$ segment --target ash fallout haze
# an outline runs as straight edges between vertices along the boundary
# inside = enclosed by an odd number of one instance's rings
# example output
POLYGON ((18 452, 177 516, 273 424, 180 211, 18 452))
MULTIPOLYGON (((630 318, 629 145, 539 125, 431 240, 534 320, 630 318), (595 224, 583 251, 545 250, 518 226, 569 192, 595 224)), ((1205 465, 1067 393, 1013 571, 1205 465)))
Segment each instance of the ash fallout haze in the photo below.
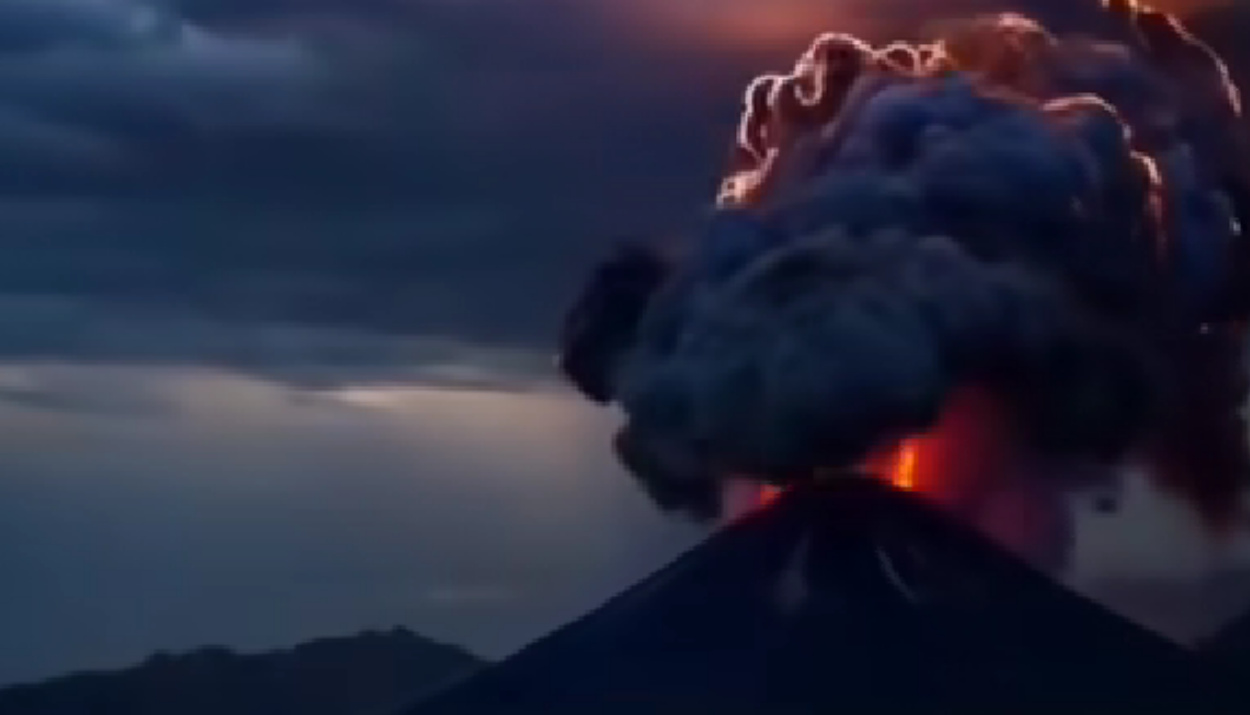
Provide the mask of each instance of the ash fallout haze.
POLYGON ((254 650, 397 623, 496 658, 593 606, 702 537, 707 527, 670 516, 651 503, 714 514, 724 485, 742 480, 784 487, 830 470, 866 465, 937 498, 1069 582, 1180 638, 1193 638, 1250 604, 1250 542, 1237 504, 1244 474, 1241 356, 1245 122, 1228 82, 1249 70, 1250 11, 1243 2, 1165 2, 1227 65, 1164 17, 1089 0, 882 0, 475 0, 0 0, 0 583, 0 683, 9 684, 214 643, 254 650), (581 295, 591 308, 564 335, 585 361, 579 382, 594 398, 618 400, 625 418, 574 395, 551 365, 565 309, 581 295), (1115 513, 1093 513, 1083 495, 1121 484, 1115 513), (583 295, 585 277, 621 242, 621 255, 583 295), (641 480, 627 479, 610 446, 616 441, 641 480), (1035 18, 974 22, 967 19, 1000 10, 1035 18))

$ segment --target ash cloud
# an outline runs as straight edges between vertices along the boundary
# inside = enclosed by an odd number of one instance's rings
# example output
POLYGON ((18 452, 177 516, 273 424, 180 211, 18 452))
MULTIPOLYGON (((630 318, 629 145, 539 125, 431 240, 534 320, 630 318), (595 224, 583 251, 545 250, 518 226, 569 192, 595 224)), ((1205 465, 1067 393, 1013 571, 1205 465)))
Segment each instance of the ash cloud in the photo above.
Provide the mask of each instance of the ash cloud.
POLYGON ((1203 509, 1216 513, 1231 504, 1248 476, 1243 436, 1179 434, 1176 415, 1225 423, 1233 414, 1199 395, 1246 392, 1220 357, 1224 345, 1245 343, 1239 322, 1250 314, 1243 297, 1245 241, 1239 222, 1240 101, 1221 63, 1167 14, 1112 2, 1100 17, 1104 39, 1058 36, 1019 15, 1001 15, 948 24, 935 44, 875 48, 847 36, 823 35, 788 75, 764 76, 748 89, 738 145, 715 212, 689 246, 639 249, 666 278, 644 298, 602 279, 575 311, 566 335, 566 367, 593 397, 619 401, 629 418, 617 444, 623 458, 663 506, 715 513, 723 477, 747 473, 780 485, 814 478, 822 470, 855 466, 872 453, 932 425, 952 393, 970 386, 986 388, 1002 402, 1029 450, 1066 460, 1108 462, 1144 451, 1203 509))

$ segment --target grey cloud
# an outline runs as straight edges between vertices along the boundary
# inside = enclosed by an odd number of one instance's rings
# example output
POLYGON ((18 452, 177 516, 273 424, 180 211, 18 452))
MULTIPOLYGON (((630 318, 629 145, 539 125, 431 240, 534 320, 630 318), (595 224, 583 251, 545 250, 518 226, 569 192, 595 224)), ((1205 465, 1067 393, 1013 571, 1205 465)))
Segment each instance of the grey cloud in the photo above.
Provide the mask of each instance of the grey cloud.
MULTIPOLYGON (((628 108, 630 129, 649 128, 672 112, 646 111, 664 98, 625 45, 587 42, 582 24, 533 24, 505 5, 466 8, 436 3, 408 3, 404 22, 387 21, 368 5, 339 4, 335 23, 308 23, 304 7, 288 7, 283 22, 247 29, 196 22, 144 0, 60 0, 42 12, 29 2, 0 3, 0 26, 30 27, 12 33, 24 42, 0 43, 0 106, 104 136, 128 150, 136 165, 109 180, 58 187, 76 193, 214 193, 265 199, 294 195, 341 201, 346 196, 387 201, 431 201, 439 186, 453 183, 461 192, 526 193, 521 180, 540 159, 552 162, 539 183, 568 191, 579 185, 560 170, 585 163, 608 129, 622 139, 609 120, 628 108)), ((637 148, 654 157, 651 135, 637 148)), ((57 192, 55 185, 34 188, 42 193, 57 192)), ((12 182, 12 191, 31 191, 12 182)))
MULTIPOLYGON (((430 386, 515 392, 552 389, 554 383, 550 357, 540 350, 448 336, 409 336, 346 328, 315 327, 269 321, 215 320, 189 311, 122 310, 96 307, 76 299, 27 298, 0 300, 0 320, 6 327, 0 346, 0 361, 13 364, 116 363, 135 365, 190 365, 205 364, 309 389, 371 383, 418 383, 430 386)), ((0 379, 0 400, 49 403, 69 399, 63 396, 81 386, 72 381, 59 380, 54 391, 42 385, 7 385, 0 379)), ((83 395, 84 401, 95 402, 99 392, 83 395)))
POLYGON ((173 414, 175 406, 154 392, 134 389, 133 385, 122 385, 112 382, 84 378, 81 373, 46 369, 13 375, 0 370, 0 403, 10 407, 58 413, 72 413, 78 415, 95 415, 113 418, 140 418, 163 417, 173 414))
POLYGON ((62 336, 104 335, 101 314, 156 312, 222 322, 297 324, 397 335, 449 335, 517 344, 541 344, 578 277, 579 262, 595 250, 594 235, 573 230, 567 219, 554 217, 545 227, 533 217, 516 216, 482 205, 362 211, 332 207, 301 212, 286 207, 215 206, 210 202, 27 200, 0 204, 4 256, 0 269, 0 310, 9 316, 6 330, 0 336, 0 351, 48 333, 62 336))
POLYGON ((0 106, 0 187, 9 186, 27 190, 42 186, 60 186, 99 182, 125 173, 129 159, 121 145, 92 129, 52 121, 20 108, 0 106))
POLYGON ((6 0, 0 7, 0 51, 37 50, 70 43, 88 46, 113 47, 131 44, 144 38, 166 34, 174 27, 169 18, 152 7, 128 0, 93 2, 89 0, 6 0))
MULTIPOLYGON (((707 112, 677 107, 686 87, 657 85, 611 53, 597 58, 568 37, 521 34, 487 22, 467 36, 433 35, 429 25, 373 29, 374 45, 344 43, 298 25, 261 34, 174 19, 174 29, 112 44, 82 43, 41 50, 0 48, 0 292, 15 318, 0 340, 0 352, 101 356, 125 353, 115 343, 139 338, 117 325, 157 306, 207 320, 306 325, 407 336, 446 335, 513 344, 544 345, 577 278, 607 236, 665 225, 706 194, 722 134, 706 131, 707 112)), ((155 341, 198 329, 192 324, 152 334, 155 341)), ((444 25, 463 21, 444 12, 444 25)), ((208 349, 204 362, 221 359, 208 349)))
POLYGON ((702 196, 714 170, 704 157, 719 152, 721 135, 705 132, 706 112, 672 109, 686 87, 655 86, 629 62, 550 27, 534 31, 492 11, 473 15, 433 6, 411 15, 431 21, 386 27, 368 6, 339 5, 340 14, 354 16, 368 33, 351 41, 295 20, 307 8, 289 4, 288 24, 242 30, 219 15, 191 20, 151 9, 140 0, 59 1, 55 6, 0 2, 0 27, 11 18, 27 42, 0 44, 0 249, 8 259, 0 270, 0 292, 178 304, 217 315, 296 322, 339 323, 411 333, 438 333, 459 320, 463 333, 524 333, 527 340, 544 340, 559 301, 602 235, 660 225, 702 196), (499 299, 460 295, 471 285, 489 286, 499 299), (446 227, 447 207, 465 217, 446 227))
MULTIPOLYGON (((260 191, 275 171, 250 171, 266 160, 290 163, 292 180, 328 172, 337 178, 344 165, 345 146, 368 136, 369 123, 354 113, 360 98, 352 102, 350 72, 334 63, 331 51, 316 46, 312 38, 286 33, 264 35, 220 32, 192 22, 149 0, 5 0, 0 6, 0 110, 91 136, 128 159, 110 172, 28 176, 16 170, 0 174, 0 189, 11 194, 149 194, 260 191), (257 175, 251 182, 236 179, 257 175)), ((0 163, 11 165, 9 147, 23 145, 0 134, 0 163)))

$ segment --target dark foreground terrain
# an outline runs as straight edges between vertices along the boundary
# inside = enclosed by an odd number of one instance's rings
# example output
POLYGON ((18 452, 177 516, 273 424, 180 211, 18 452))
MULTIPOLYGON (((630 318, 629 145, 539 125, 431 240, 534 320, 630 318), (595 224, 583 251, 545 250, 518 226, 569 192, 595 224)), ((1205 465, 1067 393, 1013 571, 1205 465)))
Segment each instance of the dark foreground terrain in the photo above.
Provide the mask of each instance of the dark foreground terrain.
POLYGON ((403 629, 383 633, 369 632, 353 637, 316 640, 288 650, 245 656, 214 647, 179 656, 157 655, 130 670, 73 675, 38 684, 0 690, 0 715, 370 715, 393 712, 400 704, 422 698, 429 691, 482 665, 477 658, 459 649, 427 640, 403 629))

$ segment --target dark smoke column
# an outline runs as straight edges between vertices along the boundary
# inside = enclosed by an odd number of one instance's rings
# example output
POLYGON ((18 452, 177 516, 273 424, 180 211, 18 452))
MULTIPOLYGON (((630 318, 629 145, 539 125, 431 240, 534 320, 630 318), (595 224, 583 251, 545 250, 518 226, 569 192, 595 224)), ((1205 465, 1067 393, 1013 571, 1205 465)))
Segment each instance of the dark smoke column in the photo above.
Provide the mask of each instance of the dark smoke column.
POLYGON ((1248 211, 1240 100, 1221 61, 1169 16, 1122 1, 1105 4, 1105 38, 1058 37, 1017 14, 975 18, 949 27, 931 44, 875 47, 845 35, 821 35, 787 75, 765 75, 750 85, 730 168, 701 234, 663 254, 646 246, 627 247, 600 268, 569 318, 562 367, 588 397, 621 405, 629 418, 616 441, 619 455, 663 507, 712 514, 718 509, 722 479, 744 475, 782 486, 851 467, 933 427, 954 398, 971 390, 993 396, 1021 449, 1050 464, 1110 464, 1130 457, 1150 463, 1160 480, 1216 521, 1227 517, 1250 472, 1238 408, 1246 395, 1240 360, 1247 317, 1248 211))

